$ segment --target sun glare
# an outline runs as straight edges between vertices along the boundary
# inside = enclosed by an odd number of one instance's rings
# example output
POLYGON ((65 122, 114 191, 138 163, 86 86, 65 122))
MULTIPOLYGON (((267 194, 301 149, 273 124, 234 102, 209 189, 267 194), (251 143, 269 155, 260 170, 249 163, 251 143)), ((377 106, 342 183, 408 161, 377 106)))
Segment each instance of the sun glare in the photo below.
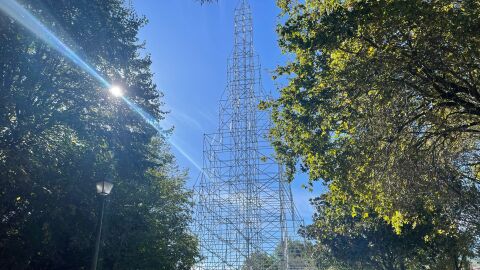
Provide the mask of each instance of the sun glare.
POLYGON ((115 96, 116 97, 122 97, 123 95, 124 94, 122 89, 118 86, 112 86, 109 90, 111 94, 115 96))

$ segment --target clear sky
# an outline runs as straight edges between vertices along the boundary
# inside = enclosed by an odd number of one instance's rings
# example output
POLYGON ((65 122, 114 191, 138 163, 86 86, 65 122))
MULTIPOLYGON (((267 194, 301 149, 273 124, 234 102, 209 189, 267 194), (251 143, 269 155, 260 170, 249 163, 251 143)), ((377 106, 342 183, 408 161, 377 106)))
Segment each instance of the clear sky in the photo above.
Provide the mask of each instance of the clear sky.
MULTIPOLYGON (((238 0, 218 0, 218 3, 203 5, 194 0, 132 0, 134 7, 138 14, 146 16, 150 23, 141 30, 140 39, 146 41, 146 52, 151 54, 156 85, 165 95, 166 108, 170 111, 166 123, 175 128, 171 139, 183 152, 173 149, 181 167, 189 169, 190 175, 189 186, 193 185, 201 172, 192 163, 202 164, 203 134, 216 131, 218 124, 218 102, 226 85, 227 59, 232 51, 233 41, 233 13, 238 0)), ((277 44, 276 26, 278 21, 277 16, 279 12, 274 0, 249 0, 253 14, 255 50, 259 54, 262 67, 263 85, 266 91, 270 91, 275 94, 275 88, 271 75, 276 66, 286 61, 277 44)), ((292 186, 295 202, 306 223, 310 223, 313 211, 307 199, 319 193, 318 189, 311 193, 300 187, 305 181, 305 176, 300 175, 294 182, 292 186)))

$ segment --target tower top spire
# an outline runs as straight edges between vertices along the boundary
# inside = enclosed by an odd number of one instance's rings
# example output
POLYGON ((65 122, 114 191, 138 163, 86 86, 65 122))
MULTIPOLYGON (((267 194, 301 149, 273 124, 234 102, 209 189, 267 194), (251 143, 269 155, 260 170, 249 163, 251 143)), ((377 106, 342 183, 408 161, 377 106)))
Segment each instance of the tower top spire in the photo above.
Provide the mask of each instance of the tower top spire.
POLYGON ((250 6, 248 0, 240 0, 238 3, 238 4, 235 10, 243 9, 247 9, 250 10, 250 6))
POLYGON ((240 0, 235 10, 234 15, 234 58, 240 54, 245 57, 252 57, 253 51, 253 28, 252 15, 250 7, 248 0, 240 0))

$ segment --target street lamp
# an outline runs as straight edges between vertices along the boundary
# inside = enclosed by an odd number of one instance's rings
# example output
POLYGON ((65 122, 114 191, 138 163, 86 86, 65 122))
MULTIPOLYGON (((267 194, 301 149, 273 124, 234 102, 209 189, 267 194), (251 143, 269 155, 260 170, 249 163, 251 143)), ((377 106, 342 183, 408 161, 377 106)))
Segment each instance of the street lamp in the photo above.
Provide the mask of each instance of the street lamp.
POLYGON ((96 183, 96 189, 98 194, 101 195, 102 200, 101 213, 99 221, 99 225, 97 229, 96 239, 93 259, 92 260, 91 270, 96 270, 97 268, 98 257, 100 248, 100 244, 102 229, 103 220, 106 197, 108 195, 109 195, 113 187, 113 183, 106 181, 103 181, 96 183))
POLYGON ((96 183, 96 189, 98 194, 104 196, 105 196, 109 195, 113 187, 113 183, 106 181, 103 181, 96 183))

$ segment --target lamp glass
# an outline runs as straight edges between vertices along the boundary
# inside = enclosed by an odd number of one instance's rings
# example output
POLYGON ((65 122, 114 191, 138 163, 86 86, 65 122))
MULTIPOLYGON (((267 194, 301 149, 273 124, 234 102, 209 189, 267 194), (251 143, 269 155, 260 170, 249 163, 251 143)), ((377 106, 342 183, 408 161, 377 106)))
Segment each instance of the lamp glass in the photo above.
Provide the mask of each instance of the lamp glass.
POLYGON ((101 195, 109 195, 113 187, 113 183, 106 181, 103 181, 96 183, 97 194, 98 193, 101 195))

